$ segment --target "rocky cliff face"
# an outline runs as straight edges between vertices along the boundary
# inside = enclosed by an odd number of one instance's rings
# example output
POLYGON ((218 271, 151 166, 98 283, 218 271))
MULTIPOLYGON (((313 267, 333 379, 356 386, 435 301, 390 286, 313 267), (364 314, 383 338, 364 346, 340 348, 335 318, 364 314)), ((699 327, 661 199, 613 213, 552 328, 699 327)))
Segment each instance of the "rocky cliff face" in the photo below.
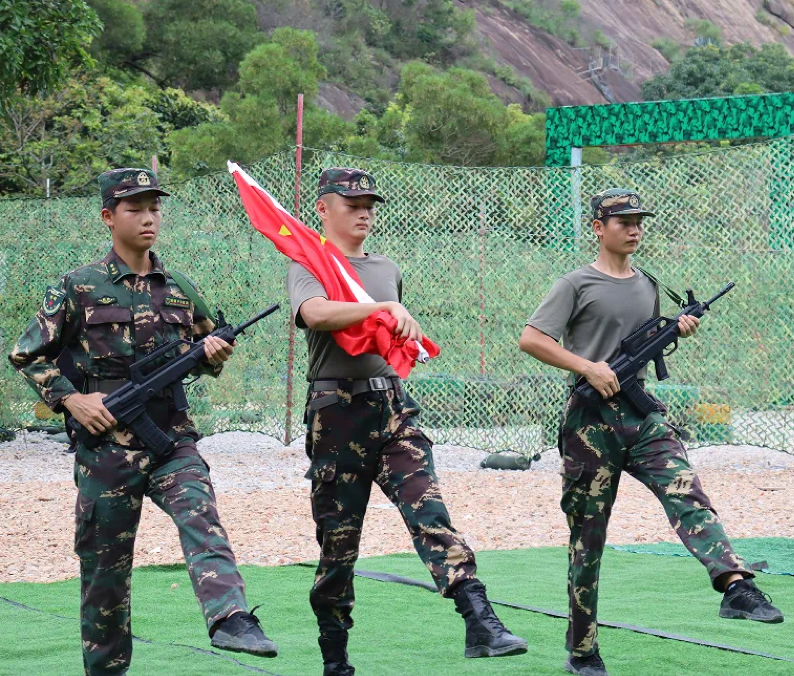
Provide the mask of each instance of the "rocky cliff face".
MULTIPOLYGON (((517 73, 532 80, 535 86, 549 93, 553 105, 568 105, 634 101, 641 99, 640 84, 646 79, 668 68, 668 62, 650 43, 667 36, 681 45, 691 45, 696 37, 686 24, 690 20, 707 20, 722 29, 723 40, 728 43, 749 42, 757 45, 767 42, 781 42, 794 52, 794 31, 788 32, 794 22, 794 0, 581 0, 581 22, 590 30, 599 30, 617 46, 617 50, 575 49, 560 39, 531 26, 520 16, 494 0, 456 0, 458 7, 475 10, 478 34, 485 48, 498 62, 512 66, 517 73)), ((496 92, 508 101, 508 92, 496 92)))

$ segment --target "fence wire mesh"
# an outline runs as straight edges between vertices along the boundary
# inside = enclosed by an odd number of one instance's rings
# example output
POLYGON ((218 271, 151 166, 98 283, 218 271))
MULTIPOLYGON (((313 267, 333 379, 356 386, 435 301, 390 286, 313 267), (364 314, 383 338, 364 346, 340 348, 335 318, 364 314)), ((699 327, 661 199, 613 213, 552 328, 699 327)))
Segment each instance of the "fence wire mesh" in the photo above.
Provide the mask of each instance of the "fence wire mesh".
MULTIPOLYGON (((705 319, 697 338, 685 341, 669 362, 671 379, 649 386, 670 408, 670 421, 682 428, 691 446, 731 443, 764 446, 790 452, 794 449, 794 378, 791 374, 794 268, 792 137, 769 142, 650 162, 568 168, 465 168, 394 163, 322 151, 305 151, 300 191, 303 222, 318 228, 313 209, 317 178, 327 166, 358 166, 374 173, 388 201, 379 211, 368 249, 390 256, 402 266, 404 302, 442 349, 442 356, 413 372, 406 385, 423 407, 422 421, 437 443, 533 453, 555 446, 557 423, 566 392, 563 374, 520 354, 516 343, 525 323, 558 276, 595 259, 596 245, 590 227, 589 196, 609 186, 635 188, 658 215, 648 225, 637 261, 680 292, 690 286, 701 299, 712 295, 730 280, 738 285, 705 319)), ((190 275, 211 304, 237 323, 273 301, 282 301, 283 311, 247 333, 218 382, 199 381, 189 388, 193 416, 204 434, 233 430, 258 431, 289 440, 302 434, 306 360, 305 343, 298 331, 293 361, 289 356, 289 314, 284 283, 288 262, 249 225, 231 177, 218 174, 170 186, 158 248, 165 263, 190 275), (291 416, 287 416, 287 383, 295 374, 291 416)), ((46 287, 68 270, 104 256, 109 246, 98 197, 39 200, 0 200, 0 347, 6 355, 40 304, 46 287)), ((0 426, 12 428, 36 424, 35 398, 5 359, 0 371, 0 426)), ((284 152, 249 167, 250 173, 290 209, 294 202, 296 171, 293 153, 284 152)), ((663 298, 663 313, 669 315, 677 309, 663 298)))

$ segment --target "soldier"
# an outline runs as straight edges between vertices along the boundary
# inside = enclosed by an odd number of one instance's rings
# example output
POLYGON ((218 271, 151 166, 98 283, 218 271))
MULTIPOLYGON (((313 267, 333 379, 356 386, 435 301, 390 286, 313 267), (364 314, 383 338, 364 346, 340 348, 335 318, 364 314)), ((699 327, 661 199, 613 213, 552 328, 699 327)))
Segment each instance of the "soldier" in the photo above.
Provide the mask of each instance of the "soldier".
MULTIPOLYGON (((631 266, 630 257, 638 248, 643 232, 643 218, 654 214, 642 208, 640 198, 635 192, 612 188, 593 197, 594 229, 601 248, 596 262, 562 276, 530 319, 520 339, 520 348, 540 361, 571 372, 569 383, 572 387, 577 374, 583 376, 605 399, 596 407, 570 392, 560 428, 563 484, 562 510, 566 513, 570 532, 569 557, 569 625, 565 644, 570 654, 565 666, 567 672, 589 676, 605 676, 607 672, 599 653, 597 639, 597 599, 599 568, 606 537, 607 526, 623 469, 650 488, 661 502, 674 529, 686 547, 707 568, 714 589, 724 593, 719 616, 773 623, 783 621, 783 616, 754 584, 749 566, 733 551, 718 517, 691 466, 676 429, 668 423, 663 412, 642 416, 620 392, 619 382, 607 363, 619 354, 621 340, 648 318, 659 315, 659 297, 656 282, 631 266)), ((699 319, 684 315, 679 321, 680 336, 689 337, 697 331, 699 319)), ((642 371, 638 378, 643 385, 646 373, 642 371)))
MULTIPOLYGON (((201 339, 214 329, 206 305, 188 279, 175 271, 167 271, 152 250, 161 224, 160 197, 169 195, 158 187, 154 172, 143 169, 115 169, 98 177, 103 203, 101 216, 112 237, 112 250, 101 260, 67 273, 56 286, 48 288, 42 306, 15 347, 9 359, 48 406, 58 413, 64 409, 101 441, 92 451, 79 443, 75 456, 75 479, 77 487, 75 551, 81 560, 81 627, 85 675, 104 676, 126 673, 131 660, 130 587, 135 535, 145 494, 171 517, 177 527, 192 583, 215 647, 270 657, 277 656, 277 646, 265 637, 254 614, 248 611, 242 581, 226 534, 220 522, 208 466, 195 447, 199 436, 186 412, 177 412, 167 390, 154 400, 146 413, 175 441, 170 452, 159 457, 144 446, 129 429, 117 423, 102 403, 103 398, 126 381, 131 364, 165 343, 177 339, 201 339), (80 393, 53 361, 66 348, 85 384, 80 393)), ((205 342, 206 362, 201 372, 216 378, 234 350, 226 341, 208 336, 205 342)))
POLYGON ((312 462, 307 477, 312 479, 311 503, 321 555, 310 600, 318 621, 325 676, 350 676, 355 673, 346 650, 354 603, 353 579, 364 517, 374 480, 400 511, 418 553, 428 568, 442 596, 452 598, 466 625, 465 657, 486 657, 526 653, 527 641, 511 634, 497 618, 487 598, 485 587, 477 578, 473 552, 452 526, 439 489, 432 458, 432 444, 417 425, 418 406, 406 393, 394 370, 379 355, 350 356, 338 346, 330 332, 356 325, 378 309, 389 312, 397 321, 396 333, 414 341, 423 337, 421 327, 401 303, 402 281, 399 267, 385 256, 365 252, 364 243, 373 225, 376 202, 384 202, 371 175, 359 169, 335 168, 322 172, 316 206, 326 237, 344 253, 375 303, 331 302, 319 281, 298 263, 291 263, 287 286, 297 326, 306 330, 309 355, 306 451, 312 462))

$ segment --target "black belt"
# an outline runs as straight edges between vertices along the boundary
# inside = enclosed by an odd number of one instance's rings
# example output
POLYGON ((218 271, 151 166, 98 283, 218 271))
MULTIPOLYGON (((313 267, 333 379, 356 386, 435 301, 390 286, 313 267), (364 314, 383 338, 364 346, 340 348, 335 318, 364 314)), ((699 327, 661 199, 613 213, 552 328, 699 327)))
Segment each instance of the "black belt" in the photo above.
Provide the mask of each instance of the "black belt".
POLYGON ((372 378, 359 380, 315 380, 311 382, 311 390, 316 392, 325 391, 335 391, 340 389, 353 395, 357 395, 367 392, 374 391, 399 390, 401 387, 401 382, 399 378, 395 377, 376 377, 372 378))
MULTIPOLYGON (((128 379, 104 379, 92 377, 87 377, 85 380, 87 390, 87 394, 98 392, 108 395, 130 382, 128 379)), ((170 388, 165 388, 155 395, 156 398, 170 398, 172 395, 170 388)))
POLYGON ((339 391, 348 393, 352 396, 370 392, 380 392, 394 390, 400 401, 404 397, 401 378, 397 377, 374 377, 369 379, 351 380, 315 380, 310 383, 310 391, 319 392, 330 392, 330 394, 315 399, 307 403, 307 410, 318 410, 334 404, 340 401, 339 391))

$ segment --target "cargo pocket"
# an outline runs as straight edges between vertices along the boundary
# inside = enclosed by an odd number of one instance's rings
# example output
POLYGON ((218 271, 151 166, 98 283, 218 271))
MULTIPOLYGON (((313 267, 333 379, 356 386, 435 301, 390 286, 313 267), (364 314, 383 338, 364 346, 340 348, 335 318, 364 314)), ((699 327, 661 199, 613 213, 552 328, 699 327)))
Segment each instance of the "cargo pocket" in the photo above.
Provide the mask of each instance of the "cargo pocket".
POLYGON ((588 488, 584 463, 578 462, 569 457, 563 456, 561 469, 560 473, 562 477, 562 497, 560 505, 563 512, 569 515, 579 515, 585 513, 588 488))
POLYGON ((327 518, 337 511, 336 504, 336 462, 332 461, 314 462, 304 476, 312 481, 311 500, 313 517, 316 522, 327 518))
POLYGON ((170 307, 164 307, 160 309, 160 316, 163 322, 163 334, 164 342, 171 342, 175 340, 186 340, 190 338, 190 333, 193 322, 193 317, 189 312, 183 309, 170 307))
POLYGON ((75 509, 75 538, 74 551, 79 556, 89 547, 92 535, 95 501, 78 491, 75 509))
POLYGON ((126 367, 126 363, 120 358, 133 356, 134 352, 134 343, 131 330, 133 317, 130 307, 112 306, 88 306, 84 308, 85 314, 85 336, 87 344, 87 352, 92 360, 96 360, 100 366, 104 364, 103 360, 117 361, 126 367))

